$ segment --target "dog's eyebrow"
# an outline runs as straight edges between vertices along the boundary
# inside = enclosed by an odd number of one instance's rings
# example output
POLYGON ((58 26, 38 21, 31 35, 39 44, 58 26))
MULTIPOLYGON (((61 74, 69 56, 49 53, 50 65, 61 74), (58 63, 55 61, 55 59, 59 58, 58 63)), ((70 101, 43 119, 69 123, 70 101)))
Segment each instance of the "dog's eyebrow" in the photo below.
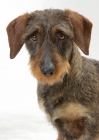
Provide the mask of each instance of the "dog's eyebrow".
POLYGON ((74 37, 73 32, 69 26, 63 24, 59 24, 57 25, 56 25, 51 29, 55 32, 60 31, 64 33, 71 38, 74 37))
POLYGON ((26 28, 22 37, 23 41, 24 40, 35 32, 38 31, 36 32, 41 32, 42 30, 43 29, 39 26, 35 25, 33 27, 32 25, 29 29, 27 28, 26 28))

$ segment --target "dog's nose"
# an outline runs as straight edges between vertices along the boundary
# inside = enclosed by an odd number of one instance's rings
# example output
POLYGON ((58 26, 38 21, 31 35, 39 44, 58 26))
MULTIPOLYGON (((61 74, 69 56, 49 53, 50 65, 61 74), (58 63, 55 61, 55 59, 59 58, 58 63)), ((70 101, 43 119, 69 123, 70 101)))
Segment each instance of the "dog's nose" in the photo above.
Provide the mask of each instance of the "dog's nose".
POLYGON ((49 64, 41 69, 42 74, 45 76, 52 76, 54 74, 55 70, 55 65, 52 63, 49 64))

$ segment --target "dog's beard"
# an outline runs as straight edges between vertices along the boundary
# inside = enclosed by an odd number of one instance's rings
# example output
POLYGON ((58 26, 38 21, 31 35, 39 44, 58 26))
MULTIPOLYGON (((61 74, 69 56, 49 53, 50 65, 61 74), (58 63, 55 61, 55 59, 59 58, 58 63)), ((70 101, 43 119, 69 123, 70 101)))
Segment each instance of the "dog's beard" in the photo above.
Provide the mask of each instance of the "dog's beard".
POLYGON ((43 84, 53 85, 54 84, 60 82, 62 82, 64 77, 68 72, 69 74, 70 65, 68 61, 64 60, 58 55, 57 56, 57 62, 56 69, 53 75, 51 76, 49 76, 47 77, 42 74, 40 69, 38 63, 39 56, 34 59, 36 60, 30 60, 29 65, 30 63, 30 69, 34 77, 36 77, 39 82, 43 84))

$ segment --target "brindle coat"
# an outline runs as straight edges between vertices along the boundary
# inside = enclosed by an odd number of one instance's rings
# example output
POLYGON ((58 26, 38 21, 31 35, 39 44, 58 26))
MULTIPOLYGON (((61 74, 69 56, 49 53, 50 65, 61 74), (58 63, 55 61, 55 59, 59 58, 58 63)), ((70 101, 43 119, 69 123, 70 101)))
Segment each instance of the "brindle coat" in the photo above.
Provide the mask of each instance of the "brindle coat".
POLYGON ((38 101, 40 106, 45 112, 50 122, 55 126, 58 131, 58 140, 99 140, 99 62, 95 60, 91 60, 84 57, 79 53, 78 46, 84 54, 89 55, 89 47, 91 35, 92 23, 88 19, 81 15, 75 12, 68 10, 49 9, 49 10, 40 11, 36 11, 29 14, 27 13, 17 18, 10 22, 7 28, 8 37, 10 49, 10 58, 14 58, 20 50, 24 42, 28 51, 30 55, 30 68, 33 75, 37 78, 38 82, 37 95, 38 93, 38 101))

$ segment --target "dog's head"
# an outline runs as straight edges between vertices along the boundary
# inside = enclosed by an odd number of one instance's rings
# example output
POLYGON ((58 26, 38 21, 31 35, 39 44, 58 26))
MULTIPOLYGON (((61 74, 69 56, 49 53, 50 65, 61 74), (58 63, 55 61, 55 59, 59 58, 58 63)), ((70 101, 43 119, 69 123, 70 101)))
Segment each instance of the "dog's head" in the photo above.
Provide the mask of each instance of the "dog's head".
POLYGON ((63 79, 64 74, 68 73, 68 70, 70 66, 69 63, 70 55, 72 51, 73 43, 75 42, 79 48, 83 51, 84 54, 88 55, 89 53, 89 46, 91 35, 92 24, 88 19, 81 15, 75 12, 68 10, 63 11, 61 10, 57 10, 49 9, 51 10, 37 11, 36 11, 30 14, 27 13, 11 21, 7 27, 8 38, 9 42, 10 50, 10 58, 14 58, 18 53, 23 45, 25 43, 30 55, 30 63, 32 72, 37 79, 41 82, 51 84, 51 85, 56 82, 60 81, 60 79, 63 79))

